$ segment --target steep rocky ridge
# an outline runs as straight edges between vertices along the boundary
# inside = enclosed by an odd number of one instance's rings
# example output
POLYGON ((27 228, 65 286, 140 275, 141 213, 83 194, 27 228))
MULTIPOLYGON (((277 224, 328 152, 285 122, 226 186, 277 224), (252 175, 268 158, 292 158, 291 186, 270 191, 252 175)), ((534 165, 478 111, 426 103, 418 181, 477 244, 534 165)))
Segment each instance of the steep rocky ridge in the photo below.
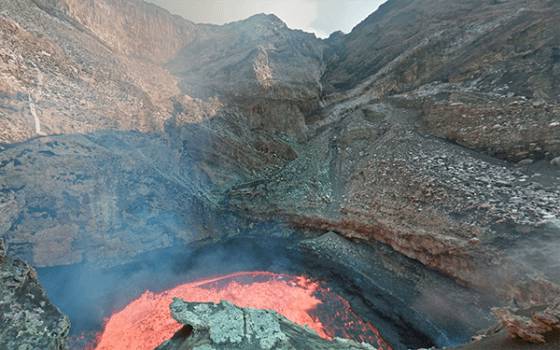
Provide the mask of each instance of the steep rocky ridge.
POLYGON ((105 44, 122 55, 139 58, 157 63, 165 63, 175 56, 177 52, 195 39, 198 33, 204 26, 197 25, 181 17, 172 15, 167 11, 157 6, 141 1, 130 1, 126 0, 106 1, 56 0, 33 0, 39 7, 54 15, 60 15, 90 31, 105 44))
POLYGON ((558 58, 560 35, 554 24, 560 19, 560 9, 558 2, 545 0, 533 1, 518 0, 504 1, 428 1, 390 0, 358 26, 347 37, 335 40, 324 81, 327 86, 353 89, 352 96, 364 94, 374 97, 401 95, 407 104, 423 111, 418 121, 426 132, 499 157, 517 161, 531 157, 551 159, 560 152, 559 146, 560 132, 557 123, 560 92, 557 82, 560 78, 560 62, 558 58))
POLYGON ((473 84, 472 88, 489 93, 512 93, 529 98, 534 97, 558 101, 558 87, 553 83, 558 72, 554 65, 557 60, 556 48, 560 39, 553 25, 558 15, 558 4, 554 1, 543 0, 533 1, 520 0, 494 1, 471 0, 460 2, 447 2, 440 0, 417 1, 409 0, 390 0, 360 24, 347 36, 339 40, 330 60, 324 80, 332 86, 351 88, 365 82, 373 83, 370 87, 383 94, 392 94, 409 91, 431 82, 473 84))
POLYGON ((59 17, 49 14, 30 0, 18 1, 3 0, 0 21, 2 40, 2 59, 0 63, 0 85, 2 89, 2 103, 0 108, 2 128, 0 142, 5 143, 24 141, 30 138, 48 134, 71 133, 84 133, 106 129, 116 129, 150 131, 162 129, 164 120, 169 116, 170 103, 155 104, 176 94, 176 85, 173 78, 163 69, 149 63, 133 64, 117 55, 99 39, 75 22, 63 16, 59 17))
POLYGON ((250 128, 265 128, 301 136, 305 127, 302 108, 318 104, 322 68, 322 42, 310 34, 290 30, 276 17, 262 15, 223 27, 195 24, 141 1, 89 1, 3 0, 1 24, 3 40, 0 82, 2 89, 2 132, 0 142, 7 143, 23 141, 35 136, 63 133, 83 133, 109 129, 161 132, 165 122, 173 113, 174 107, 190 95, 194 97, 221 97, 226 107, 232 104, 242 107, 250 128), (272 127, 263 120, 265 114, 277 110, 272 127), (288 60, 298 60, 297 64, 287 64, 288 60))
POLYGON ((320 80, 324 70, 322 54, 324 45, 312 34, 290 30, 280 19, 273 15, 256 15, 246 20, 212 28, 206 36, 183 49, 169 65, 170 71, 180 78, 183 91, 189 95, 202 98, 220 96, 225 102, 234 104, 243 110, 248 119, 251 128, 285 133, 303 139, 306 128, 303 116, 319 106, 322 87, 320 80))

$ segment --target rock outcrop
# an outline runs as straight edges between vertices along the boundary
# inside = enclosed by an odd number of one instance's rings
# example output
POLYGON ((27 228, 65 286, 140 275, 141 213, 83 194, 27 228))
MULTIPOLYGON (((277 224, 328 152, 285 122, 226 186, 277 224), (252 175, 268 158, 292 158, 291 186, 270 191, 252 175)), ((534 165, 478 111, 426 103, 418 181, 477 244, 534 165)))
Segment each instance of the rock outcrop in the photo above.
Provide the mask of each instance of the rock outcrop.
POLYGON ((156 349, 161 350, 185 350, 189 349, 226 350, 238 350, 253 349, 257 350, 290 349, 317 349, 376 350, 371 345, 337 338, 331 341, 325 340, 312 331, 295 324, 273 311, 239 308, 225 301, 219 304, 197 303, 189 303, 176 298, 171 305, 172 317, 184 326, 174 337, 156 349))
POLYGON ((68 319, 48 300, 47 296, 38 281, 36 271, 23 261, 6 256, 4 243, 0 238, 0 348, 5 349, 32 350, 61 350, 66 349, 66 339, 70 326, 68 319))
POLYGON ((522 310, 526 312, 518 310, 513 310, 505 308, 499 308, 494 311, 497 317, 500 321, 502 325, 508 332, 512 338, 522 340, 531 343, 542 344, 546 343, 546 336, 554 332, 560 332, 560 302, 556 302, 550 305, 539 308, 542 310, 522 310))
POLYGON ((179 78, 182 91, 193 97, 205 98, 218 96, 227 103, 234 105, 242 110, 251 129, 269 131, 275 133, 285 133, 300 140, 304 138, 306 129, 305 115, 319 106, 322 92, 321 77, 324 69, 323 60, 323 52, 324 44, 312 34, 291 30, 280 19, 273 15, 256 15, 245 20, 210 29, 205 36, 182 50, 168 65, 171 72, 179 78))
POLYGON ((347 286, 357 286, 355 294, 367 300, 367 310, 375 310, 375 323, 378 328, 383 330, 383 338, 395 349, 407 348, 412 349, 423 347, 427 344, 434 344, 442 346, 454 342, 468 342, 474 333, 492 326, 496 322, 489 310, 501 302, 497 299, 457 284, 437 272, 425 269, 423 265, 394 252, 391 248, 379 243, 364 245, 359 241, 347 240, 331 231, 319 237, 300 241, 298 245, 307 265, 318 266, 318 270, 328 270, 333 276, 341 276, 347 286), (321 269, 325 265, 329 268, 321 269))

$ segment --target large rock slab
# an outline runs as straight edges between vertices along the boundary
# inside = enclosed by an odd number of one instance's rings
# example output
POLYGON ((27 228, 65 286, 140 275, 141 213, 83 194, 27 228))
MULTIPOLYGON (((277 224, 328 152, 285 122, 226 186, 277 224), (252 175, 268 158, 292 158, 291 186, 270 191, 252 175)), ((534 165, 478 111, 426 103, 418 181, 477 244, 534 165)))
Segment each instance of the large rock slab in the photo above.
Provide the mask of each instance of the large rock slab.
POLYGON ((176 298, 171 305, 171 311, 174 318, 185 327, 181 330, 170 340, 161 345, 157 350, 180 350, 184 349, 209 350, 260 350, 319 349, 376 350, 373 346, 364 343, 360 344, 353 341, 338 339, 331 341, 320 338, 316 333, 295 324, 273 311, 245 308, 239 308, 227 302, 223 302, 219 304, 201 303, 189 303, 176 298))

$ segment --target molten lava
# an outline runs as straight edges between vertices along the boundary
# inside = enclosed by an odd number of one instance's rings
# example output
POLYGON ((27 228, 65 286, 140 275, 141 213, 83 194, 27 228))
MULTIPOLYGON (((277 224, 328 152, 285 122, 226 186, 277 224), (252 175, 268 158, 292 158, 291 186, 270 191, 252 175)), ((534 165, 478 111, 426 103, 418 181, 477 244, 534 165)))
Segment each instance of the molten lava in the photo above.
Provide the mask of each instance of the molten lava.
POLYGON ((376 328, 369 323, 362 320, 354 313, 345 299, 305 277, 263 272, 244 272, 188 283, 158 294, 147 292, 110 317, 98 339, 96 350, 131 350, 153 349, 174 335, 182 326, 172 319, 169 308, 173 298, 177 297, 192 302, 211 302, 216 303, 226 300, 240 307, 274 310, 295 323, 308 326, 323 338, 342 337, 370 343, 382 349, 391 349, 381 338, 376 328))

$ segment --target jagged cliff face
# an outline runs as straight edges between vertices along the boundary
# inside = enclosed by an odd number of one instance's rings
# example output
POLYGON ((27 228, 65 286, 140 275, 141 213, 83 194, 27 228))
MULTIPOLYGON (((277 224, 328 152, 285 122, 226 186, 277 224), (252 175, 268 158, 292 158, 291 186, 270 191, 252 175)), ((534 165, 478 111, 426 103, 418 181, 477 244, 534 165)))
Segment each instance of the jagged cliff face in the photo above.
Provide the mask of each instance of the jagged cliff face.
POLYGON ((2 34, 7 44, 2 65, 2 141, 7 144, 53 134, 86 134, 90 136, 60 136, 35 141, 7 150, 2 161, 2 234, 9 239, 12 252, 39 266, 77 263, 83 261, 111 261, 145 251, 169 246, 188 237, 199 239, 211 232, 212 223, 194 224, 206 216, 199 213, 208 207, 216 209, 220 198, 215 191, 252 178, 256 172, 273 169, 297 157, 289 141, 290 137, 301 139, 305 138, 304 107, 318 104, 322 69, 322 43, 312 35, 290 30, 276 17, 263 15, 223 27, 195 25, 156 7, 139 1, 93 2, 87 1, 29 1, 5 1, 2 34), (160 139, 125 133, 130 130, 160 134, 160 139), (148 172, 145 191, 136 186, 148 172), (147 226, 160 227, 149 234, 152 238, 145 237, 147 226), (176 211, 192 212, 193 222, 176 211), (46 181, 38 181, 43 174, 49 174, 46 181), (291 60, 298 61, 292 70, 291 60), (135 187, 134 196, 127 190, 135 187))
POLYGON ((179 50, 183 48, 195 39, 202 28, 180 17, 174 15, 156 6, 140 1, 128 1, 124 0, 108 1, 54 0, 33 0, 39 7, 52 14, 62 16, 89 31, 109 47, 118 53, 128 57, 137 58, 156 63, 166 63, 176 55, 179 50))
POLYGON ((330 58, 326 79, 331 86, 347 89, 369 80, 375 75, 374 86, 379 93, 390 94, 405 92, 432 82, 465 84, 472 84, 472 88, 490 93, 511 93, 529 98, 558 99, 558 87, 553 83, 555 78, 556 48, 559 39, 553 24, 558 15, 557 3, 548 0, 528 1, 524 0, 447 2, 440 0, 417 1, 409 0, 390 0, 354 29, 348 36, 344 37, 330 58))
POLYGON ((0 141, 8 145, 0 153, 0 234, 10 242, 10 252, 42 266, 119 260, 146 251, 221 234, 216 217, 227 211, 252 220, 278 219, 289 224, 319 230, 335 230, 347 236, 386 243, 396 251, 467 284, 525 304, 548 302, 544 286, 560 282, 559 229, 560 81, 560 6, 557 1, 430 1, 390 0, 348 35, 337 34, 324 42, 309 34, 288 29, 277 17, 261 15, 224 26, 196 25, 139 1, 30 1, 2 0, 0 64, 0 141), (27 141, 42 135, 63 134, 27 141))
POLYGON ((147 62, 124 58, 77 21, 54 9, 42 7, 30 0, 22 1, 2 1, 3 14, 0 20, 2 31, 2 50, 1 77, 2 95, 1 142, 6 143, 20 142, 36 136, 59 134, 85 133, 107 129, 136 130, 147 132, 162 129, 164 121, 169 117, 170 104, 166 101, 178 91, 174 79, 159 66, 147 62))
POLYGON ((279 19, 273 15, 256 15, 244 21, 211 28, 205 37, 184 48, 168 66, 173 74, 179 77, 183 92, 191 96, 202 98, 217 96, 241 109, 248 118, 249 128, 285 133, 301 140, 305 137, 306 127, 304 117, 311 110, 315 109, 319 104, 322 87, 320 80, 323 73, 323 44, 312 34, 291 30, 279 19))
POLYGON ((218 96, 228 101, 254 101, 239 104, 245 111, 251 127, 269 126, 261 116, 276 110, 271 104, 279 110, 270 128, 302 136, 305 126, 301 109, 318 103, 322 70, 322 43, 312 35, 289 30, 279 19, 269 16, 257 16, 246 21, 224 27, 197 25, 140 1, 7 1, 3 3, 2 32, 4 43, 0 82, 3 92, 1 142, 8 143, 23 141, 35 136, 56 134, 85 133, 108 129, 153 132, 161 131, 174 110, 174 102, 181 104, 186 94, 195 97, 218 96))

